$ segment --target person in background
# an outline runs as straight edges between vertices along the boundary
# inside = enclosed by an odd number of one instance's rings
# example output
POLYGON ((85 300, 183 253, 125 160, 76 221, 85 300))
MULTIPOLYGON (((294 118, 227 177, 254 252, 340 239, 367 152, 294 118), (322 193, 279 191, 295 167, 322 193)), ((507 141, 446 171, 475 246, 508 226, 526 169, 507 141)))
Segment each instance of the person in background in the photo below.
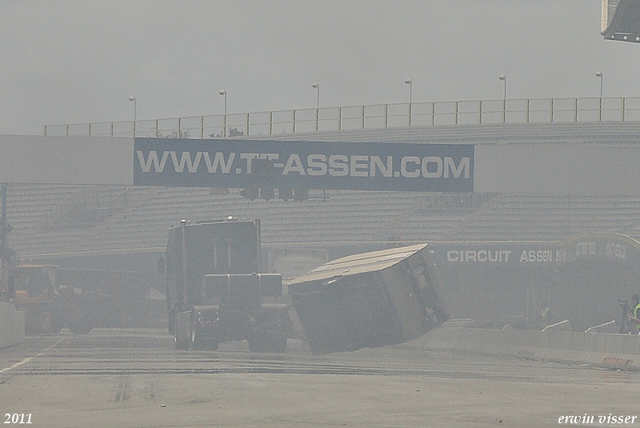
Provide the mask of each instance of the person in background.
POLYGON ((631 303, 630 307, 631 315, 634 319, 639 321, 631 322, 635 328, 631 330, 637 334, 640 334, 640 296, 637 294, 633 294, 631 298, 631 303))

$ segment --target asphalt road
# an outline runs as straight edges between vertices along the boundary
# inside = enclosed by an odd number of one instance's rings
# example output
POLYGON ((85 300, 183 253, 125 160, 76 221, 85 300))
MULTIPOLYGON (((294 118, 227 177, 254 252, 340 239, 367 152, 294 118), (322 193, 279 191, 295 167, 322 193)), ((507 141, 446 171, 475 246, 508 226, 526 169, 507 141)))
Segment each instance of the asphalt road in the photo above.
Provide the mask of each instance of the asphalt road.
POLYGON ((638 401, 640 373, 615 371, 591 367, 422 350, 419 342, 397 346, 318 356, 311 355, 303 342, 291 339, 286 354, 250 354, 245 343, 222 344, 218 351, 178 351, 173 349, 171 338, 164 330, 99 329, 83 336, 75 336, 65 331, 55 337, 29 337, 25 343, 0 350, 0 410, 3 426, 48 427, 357 427, 548 427, 561 425, 582 426, 640 426, 638 401), (564 416, 580 417, 579 424, 565 422, 564 416), (609 415, 630 417, 616 424, 609 415))

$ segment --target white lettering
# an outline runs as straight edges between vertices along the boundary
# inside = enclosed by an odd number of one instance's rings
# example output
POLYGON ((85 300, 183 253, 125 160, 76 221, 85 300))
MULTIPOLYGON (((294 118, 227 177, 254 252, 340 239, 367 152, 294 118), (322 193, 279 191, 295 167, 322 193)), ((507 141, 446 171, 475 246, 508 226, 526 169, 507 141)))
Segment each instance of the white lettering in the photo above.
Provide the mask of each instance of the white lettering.
POLYGON ((482 249, 478 250, 449 250, 447 253, 447 262, 468 262, 489 263, 487 262, 496 263, 508 263, 511 250, 487 250, 482 249))
POLYGON ((425 157, 422 161, 422 176, 425 178, 438 178, 442 177, 443 173, 443 163, 442 158, 438 157, 425 157), (435 165, 435 170, 430 172, 429 169, 429 164, 435 165))
POLYGON ((256 153, 241 153, 240 156, 241 159, 246 159, 247 163, 246 173, 251 175, 252 171, 252 160, 254 159, 258 159, 260 154, 256 153))
POLYGON ((453 158, 449 157, 444 157, 444 178, 449 178, 449 171, 453 172, 453 177, 457 179, 464 173, 464 178, 466 179, 470 178, 470 158, 466 157, 462 158, 457 168, 456 167, 453 158))
POLYGON ((180 161, 178 163, 177 155, 175 151, 171 151, 171 156, 173 163, 175 171, 179 173, 183 172, 186 163, 189 174, 190 173, 195 173, 198 167, 200 160, 202 156, 202 152, 197 152, 194 160, 192 161, 190 152, 182 152, 180 161))
POLYGON ((259 156, 260 159, 266 159, 271 161, 278 160, 279 158, 279 154, 275 153, 261 153, 259 156))
POLYGON ((338 177, 343 176, 347 176, 349 173, 349 166, 348 162, 349 160, 346 155, 331 155, 329 158, 329 175, 338 177))
POLYGON ((350 158, 351 164, 350 163, 351 172, 351 176, 358 177, 366 177, 369 175, 368 170, 368 156, 359 155, 355 155, 350 158))
POLYGON ((299 155, 295 154, 291 154, 288 159, 286 164, 283 170, 282 175, 287 175, 291 172, 296 172, 302 175, 306 175, 302 162, 299 155))
POLYGON ((152 164, 154 167, 154 172, 163 172, 167 159, 170 153, 165 150, 159 163, 158 159, 157 151, 150 151, 148 157, 146 161, 144 159, 144 155, 142 151, 138 150, 136 153, 139 161, 140 162, 140 166, 143 172, 150 172, 152 164))
POLYGON ((401 163, 401 176, 407 178, 415 178, 422 177, 430 179, 447 178, 453 177, 457 179, 461 177, 466 179, 470 178, 471 164, 471 158, 467 157, 462 158, 457 166, 452 157, 447 157, 427 156, 421 159, 416 156, 407 156, 402 158, 401 163), (419 166, 415 169, 413 165, 419 166))
POLYGON ((307 161, 308 166, 307 173, 310 176, 323 176, 327 174, 326 156, 323 154, 313 154, 308 156, 307 161))
POLYGON ((376 176, 376 168, 379 169, 383 177, 393 177, 393 169, 392 156, 387 156, 386 167, 383 163, 379 156, 370 156, 370 176, 376 176))
MULTIPOLYGON (((282 175, 286 176, 294 173, 301 176, 362 177, 370 177, 415 179, 419 178, 434 179, 450 178, 467 179, 471 176, 471 158, 463 158, 456 164, 453 157, 424 156, 405 156, 401 158, 399 168, 394 163, 393 156, 332 154, 328 155, 318 153, 306 155, 303 159, 299 153, 286 154, 288 160, 278 162, 281 155, 277 153, 241 153, 170 151, 150 151, 146 154, 137 149, 135 155, 143 173, 155 172, 162 174, 169 158, 176 173, 197 173, 201 163, 205 163, 209 174, 221 173, 228 174, 233 170, 237 174, 253 174, 254 160, 265 159, 271 161, 274 168, 282 169, 282 175), (241 168, 235 160, 236 156, 246 162, 246 167, 241 168)), ((607 251, 618 257, 624 257, 624 246, 617 244, 608 244, 607 251)), ((480 256, 489 260, 495 253, 488 252, 480 256)))
POLYGON ((622 244, 610 242, 606 243, 606 248, 605 252, 606 256, 611 257, 613 257, 612 256, 617 258, 626 259, 626 246, 622 244))
POLYGON ((215 153, 213 162, 211 162, 210 154, 208 152, 204 152, 204 157, 206 166, 209 173, 216 173, 220 166, 222 173, 226 174, 230 172, 236 153, 230 153, 227 161, 225 164, 224 155, 222 152, 217 152, 215 153))
POLYGON ((578 242, 576 245, 576 256, 585 255, 595 255, 596 251, 596 242, 590 241, 586 241, 588 242, 578 242))
POLYGON ((519 262, 541 263, 552 262, 553 260, 553 250, 523 250, 519 262))
POLYGON ((408 156, 402 158, 401 163, 401 176, 408 178, 415 178, 420 177, 420 170, 419 165, 420 167, 421 162, 419 157, 415 156, 408 156), (410 172, 408 168, 407 168, 410 163, 418 166, 419 167, 410 172))

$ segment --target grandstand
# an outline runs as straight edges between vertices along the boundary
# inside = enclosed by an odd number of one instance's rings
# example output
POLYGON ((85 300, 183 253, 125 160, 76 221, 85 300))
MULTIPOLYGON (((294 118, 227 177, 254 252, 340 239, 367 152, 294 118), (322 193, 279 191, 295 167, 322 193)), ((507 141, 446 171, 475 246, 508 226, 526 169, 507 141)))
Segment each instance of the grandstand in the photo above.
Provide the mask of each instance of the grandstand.
MULTIPOLYGON (((283 201, 279 199, 249 201, 239 195, 240 189, 230 189, 226 195, 206 188, 187 188, 31 185, 10 183, 7 196, 7 217, 14 230, 9 236, 11 245, 24 257, 64 257, 73 255, 148 252, 161 252, 165 242, 167 230, 181 220, 200 221, 233 216, 243 219, 261 218, 263 226, 263 242, 267 248, 300 248, 379 247, 398 241, 406 243, 444 241, 559 241, 584 232, 620 232, 631 236, 640 235, 640 194, 603 195, 599 194, 482 193, 460 194, 379 191, 311 190, 309 200, 303 202, 283 201)), ((289 141, 318 141, 354 143, 379 142, 467 143, 496 145, 534 143, 562 145, 576 143, 610 147, 635 146, 640 138, 640 127, 637 122, 606 123, 555 123, 499 124, 389 128, 255 136, 250 138, 289 141)))
MULTIPOLYGON (((14 230, 9 235, 9 243, 22 259, 52 262, 71 267, 112 268, 146 271, 151 285, 161 288, 155 262, 163 253, 168 230, 182 219, 194 222, 235 216, 242 220, 261 219, 264 251, 289 251, 296 254, 323 252, 330 258, 362 251, 418 242, 442 243, 526 243, 540 246, 567 240, 583 233, 620 233, 631 237, 640 236, 640 192, 635 192, 632 185, 619 192, 604 192, 600 189, 562 192, 510 191, 498 192, 478 189, 473 193, 453 193, 323 190, 311 189, 307 201, 251 200, 242 197, 239 189, 149 187, 7 184, 7 217, 14 230)), ((535 315, 552 290, 558 301, 555 313, 572 318, 574 324, 583 329, 618 316, 617 298, 625 298, 638 288, 640 267, 634 267, 629 259, 622 268, 610 260, 599 260, 595 263, 579 259, 563 269, 555 265, 475 265, 460 263, 441 267, 446 286, 445 293, 454 316, 485 319, 527 314, 527 326, 535 325, 535 315), (580 308, 598 304, 599 310, 585 314, 580 308)), ((250 139, 360 143, 366 142, 491 145, 496 148, 519 145, 593 147, 619 149, 635 148, 640 140, 640 122, 492 124, 368 129, 254 136, 250 139)), ((541 177, 549 173, 541 169, 541 177)))
POLYGON ((14 230, 10 235, 11 244, 25 257, 60 257, 83 254, 107 254, 117 252, 160 252, 165 244, 167 230, 184 218, 193 221, 222 218, 231 215, 244 219, 260 218, 263 224, 263 240, 266 247, 299 248, 333 248, 343 246, 383 246, 393 240, 406 243, 448 241, 560 241, 584 232, 617 232, 635 236, 640 222, 640 196, 597 196, 506 194, 451 194, 395 192, 311 191, 309 200, 304 202, 282 201, 277 199, 248 201, 234 189, 227 195, 211 195, 209 189, 191 188, 112 188, 15 184, 8 187, 8 218, 14 230), (101 201, 95 201, 95 192, 116 194, 122 200, 115 202, 104 197, 101 201))

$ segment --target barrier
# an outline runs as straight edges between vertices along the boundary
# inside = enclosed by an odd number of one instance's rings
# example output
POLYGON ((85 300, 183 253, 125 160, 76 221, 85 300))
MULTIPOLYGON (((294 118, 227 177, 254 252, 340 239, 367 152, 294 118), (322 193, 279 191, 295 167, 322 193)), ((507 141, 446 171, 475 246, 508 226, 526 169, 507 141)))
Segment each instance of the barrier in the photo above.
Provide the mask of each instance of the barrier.
POLYGON ((414 346, 418 346, 428 350, 448 350, 489 355, 501 355, 540 360, 585 364, 611 368, 640 370, 640 335, 627 335, 611 333, 591 333, 560 331, 541 331, 495 330, 472 328, 439 328, 431 331, 418 340, 413 342, 414 346))
POLYGON ((24 313, 16 310, 13 303, 5 302, 0 302, 0 349, 9 346, 24 342, 25 338, 24 317, 24 313))

